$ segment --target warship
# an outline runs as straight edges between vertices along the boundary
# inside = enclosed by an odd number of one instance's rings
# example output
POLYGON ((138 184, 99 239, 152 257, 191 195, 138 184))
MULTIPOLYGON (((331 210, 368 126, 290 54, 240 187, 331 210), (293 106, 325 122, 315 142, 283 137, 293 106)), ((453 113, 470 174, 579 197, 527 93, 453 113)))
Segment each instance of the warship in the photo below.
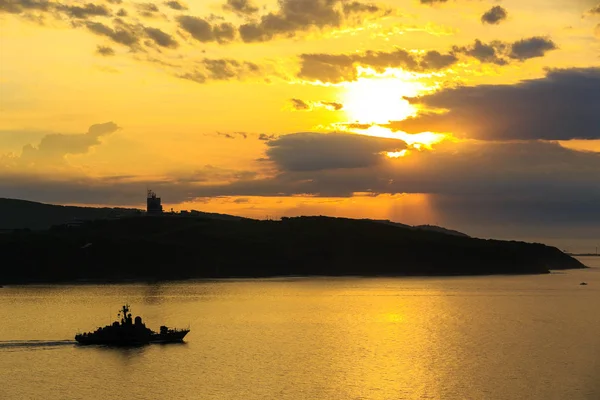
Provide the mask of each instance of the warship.
POLYGON ((75 339, 79 344, 88 345, 92 344, 121 346, 136 345, 140 345, 152 343, 169 343, 182 342, 184 337, 189 333, 190 329, 176 329, 165 326, 161 326, 158 333, 146 327, 140 316, 136 316, 133 321, 129 305, 124 305, 119 312, 120 321, 116 321, 109 325, 99 328, 93 332, 75 334, 75 339))

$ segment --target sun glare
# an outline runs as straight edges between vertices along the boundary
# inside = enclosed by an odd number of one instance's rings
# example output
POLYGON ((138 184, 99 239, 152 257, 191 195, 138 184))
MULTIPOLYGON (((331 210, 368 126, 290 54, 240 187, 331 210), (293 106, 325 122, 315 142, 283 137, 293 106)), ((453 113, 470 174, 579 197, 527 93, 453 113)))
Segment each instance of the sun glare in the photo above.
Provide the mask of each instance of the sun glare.
POLYGON ((364 135, 402 140, 408 145, 415 149, 419 150, 423 147, 429 149, 435 144, 451 137, 443 133, 423 132, 414 134, 410 134, 402 131, 398 131, 394 132, 389 129, 379 126, 372 126, 364 130, 357 130, 356 133, 364 135))
POLYGON ((407 154, 408 150, 404 149, 403 150, 395 152, 386 152, 386 155, 390 158, 398 158, 403 157, 407 154))
POLYGON ((352 122, 365 123, 386 123, 390 121, 398 121, 416 115, 416 108, 407 101, 403 99, 403 96, 415 96, 421 91, 420 84, 406 80, 400 77, 387 77, 383 78, 369 77, 370 78, 362 77, 356 81, 347 84, 343 102, 345 111, 348 117, 352 122))

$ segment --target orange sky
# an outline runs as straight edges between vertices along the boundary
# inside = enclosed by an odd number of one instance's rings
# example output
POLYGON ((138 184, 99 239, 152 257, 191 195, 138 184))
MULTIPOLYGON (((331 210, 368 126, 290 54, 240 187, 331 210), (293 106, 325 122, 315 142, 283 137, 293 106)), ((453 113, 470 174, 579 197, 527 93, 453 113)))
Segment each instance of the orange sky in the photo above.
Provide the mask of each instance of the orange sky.
MULTIPOLYGON (((450 1, 248 0, 131 2, 124 0, 61 1, 55 0, 4 0, 0 5, 0 196, 58 203, 143 206, 146 186, 156 189, 169 209, 194 208, 256 217, 319 214, 388 219, 413 224, 447 224, 483 235, 505 231, 484 227, 511 226, 506 235, 519 233, 519 223, 535 224, 520 217, 539 195, 542 202, 551 199, 579 211, 577 190, 595 185, 596 168, 600 131, 594 136, 585 126, 600 126, 590 110, 599 97, 592 94, 599 82, 600 14, 593 11, 599 0, 450 1), (470 218, 473 206, 503 218, 470 218), (556 122, 538 123, 542 115, 556 116, 556 122), (498 192, 508 200, 498 201, 498 192), (463 92, 452 88, 474 88, 463 92)), ((562 229, 556 218, 547 218, 553 230, 562 229)), ((550 214, 560 206, 550 202, 543 208, 550 214)))

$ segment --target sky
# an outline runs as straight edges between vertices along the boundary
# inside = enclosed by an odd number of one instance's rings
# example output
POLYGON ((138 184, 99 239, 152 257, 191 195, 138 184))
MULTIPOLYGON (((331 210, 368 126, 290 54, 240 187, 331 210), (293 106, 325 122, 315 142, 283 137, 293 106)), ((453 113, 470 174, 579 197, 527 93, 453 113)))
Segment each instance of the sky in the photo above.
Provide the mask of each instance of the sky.
POLYGON ((600 239, 600 0, 232 0, 130 2, 126 0, 0 0, 0 196, 60 204, 144 207, 147 188, 158 192, 166 209, 192 209, 261 218, 303 215, 321 215, 382 219, 411 224, 436 224, 479 237, 540 241, 572 251, 594 251, 600 239))

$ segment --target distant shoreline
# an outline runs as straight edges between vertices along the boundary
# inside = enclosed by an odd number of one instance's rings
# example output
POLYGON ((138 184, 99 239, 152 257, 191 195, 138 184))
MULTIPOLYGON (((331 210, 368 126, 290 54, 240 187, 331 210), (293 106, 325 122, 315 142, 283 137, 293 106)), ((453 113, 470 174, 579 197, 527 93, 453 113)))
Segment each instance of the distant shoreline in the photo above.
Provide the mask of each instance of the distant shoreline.
MULTIPOLYGON (((551 270, 547 272, 484 273, 474 274, 431 274, 427 275, 419 274, 386 274, 358 275, 354 274, 350 275, 282 275, 248 276, 211 277, 201 278, 203 277, 162 279, 158 280, 149 278, 111 280, 109 279, 61 281, 49 281, 41 282, 29 281, 5 283, 0 284, 0 287, 21 286, 52 286, 71 285, 76 286, 99 285, 115 285, 142 284, 146 285, 159 284, 189 282, 217 282, 240 281, 252 281, 282 279, 304 279, 349 278, 361 279, 376 278, 457 278, 478 277, 547 275, 555 271, 551 270)), ((586 269, 590 267, 585 266, 578 269, 586 269)))

